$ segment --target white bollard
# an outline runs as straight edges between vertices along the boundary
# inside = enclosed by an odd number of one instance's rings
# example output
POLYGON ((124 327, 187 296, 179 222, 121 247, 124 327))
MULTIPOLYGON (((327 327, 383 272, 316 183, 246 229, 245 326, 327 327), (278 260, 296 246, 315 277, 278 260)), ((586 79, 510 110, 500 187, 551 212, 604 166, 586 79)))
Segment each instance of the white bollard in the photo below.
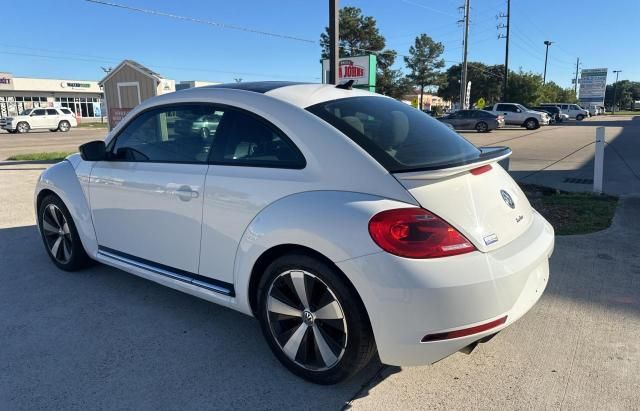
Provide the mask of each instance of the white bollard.
POLYGON ((595 150, 594 167, 593 192, 601 194, 603 189, 603 166, 604 156, 605 134, 605 127, 596 127, 596 133, 595 150))

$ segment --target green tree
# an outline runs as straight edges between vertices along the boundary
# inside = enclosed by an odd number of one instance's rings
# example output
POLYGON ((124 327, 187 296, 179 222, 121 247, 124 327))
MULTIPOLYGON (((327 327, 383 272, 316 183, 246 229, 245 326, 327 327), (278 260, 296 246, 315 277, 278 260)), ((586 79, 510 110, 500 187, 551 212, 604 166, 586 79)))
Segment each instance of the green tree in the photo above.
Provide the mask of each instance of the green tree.
POLYGON ((614 87, 616 96, 615 103, 616 107, 620 109, 632 109, 634 101, 640 100, 640 82, 634 82, 627 80, 622 80, 610 85, 606 85, 605 98, 605 106, 611 107, 613 103, 614 87))
POLYGON ((414 44, 409 49, 409 56, 404 57, 405 64, 410 71, 407 77, 420 89, 420 98, 419 107, 421 111, 423 107, 423 101, 424 87, 432 85, 439 85, 442 79, 441 70, 445 64, 444 60, 440 57, 444 51, 444 47, 442 43, 436 42, 426 34, 422 34, 416 37, 414 44))
MULTIPOLYGON (((340 58, 371 54, 377 54, 376 91, 397 98, 407 91, 407 82, 401 72, 391 68, 398 54, 393 50, 385 49, 386 41, 379 31, 376 20, 370 16, 364 16, 361 9, 356 7, 342 7, 339 12, 339 34, 340 58)), ((328 27, 321 35, 320 44, 322 48, 322 59, 329 58, 330 41, 328 27)))
POLYGON ((540 101, 542 92, 542 75, 531 72, 525 72, 521 69, 517 72, 510 72, 509 77, 508 94, 510 102, 520 103, 526 106, 531 106, 540 101))
MULTIPOLYGON (((482 98, 489 104, 501 101, 504 66, 498 65, 488 66, 479 62, 468 62, 467 80, 471 81, 471 95, 470 101, 475 102, 482 98)), ((438 95, 443 98, 450 101, 458 102, 460 99, 461 64, 456 64, 448 68, 445 73, 443 83, 438 91, 438 95)))

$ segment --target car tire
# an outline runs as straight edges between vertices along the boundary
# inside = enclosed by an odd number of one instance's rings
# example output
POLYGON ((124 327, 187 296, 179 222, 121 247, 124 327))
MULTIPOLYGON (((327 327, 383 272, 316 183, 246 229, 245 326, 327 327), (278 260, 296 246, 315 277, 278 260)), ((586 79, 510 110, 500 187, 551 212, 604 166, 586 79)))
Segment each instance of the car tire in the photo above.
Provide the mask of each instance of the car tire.
POLYGON ((57 267, 66 271, 76 271, 86 267, 93 262, 86 253, 82 244, 73 220, 67 208, 60 198, 55 195, 48 195, 42 201, 38 210, 38 224, 43 242, 48 255, 57 267))
POLYGON ((319 259, 303 254, 291 254, 275 259, 266 269, 258 287, 258 315, 263 333, 273 353, 284 366, 299 377, 318 384, 328 385, 340 382, 352 376, 367 365, 376 351, 375 343, 365 309, 359 297, 337 269, 319 259))
POLYGON ((475 127, 476 131, 480 133, 485 133, 489 131, 488 125, 486 122, 482 121, 480 122, 478 122, 475 127))
POLYGON ((22 134, 22 133, 26 133, 30 131, 30 127, 28 123, 24 122, 21 122, 17 124, 16 128, 16 132, 22 134))
POLYGON ((60 121, 58 126, 58 130, 62 132, 67 132, 70 130, 71 126, 69 122, 65 120, 61 121, 60 121))
POLYGON ((585 120, 584 119, 584 115, 580 114, 576 116, 576 120, 579 121, 585 120))
POLYGON ((56 129, 49 129, 50 132, 57 132, 58 130, 58 128, 54 128, 56 129))
POLYGON ((17 133, 17 129, 13 130, 6 130, 11 134, 15 134, 17 133))
POLYGON ((539 128, 539 124, 537 120, 534 118, 530 118, 526 120, 525 119, 524 125, 527 130, 533 130, 539 128))

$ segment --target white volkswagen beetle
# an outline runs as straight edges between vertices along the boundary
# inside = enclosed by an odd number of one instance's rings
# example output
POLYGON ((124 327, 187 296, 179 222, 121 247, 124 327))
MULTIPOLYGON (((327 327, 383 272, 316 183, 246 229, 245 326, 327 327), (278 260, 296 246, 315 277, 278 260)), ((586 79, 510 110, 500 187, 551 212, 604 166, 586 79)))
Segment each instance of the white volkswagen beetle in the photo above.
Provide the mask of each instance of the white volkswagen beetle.
POLYGON ((260 82, 197 88, 151 98, 132 111, 105 139, 80 146, 80 152, 47 169, 40 177, 35 194, 38 225, 47 251, 54 263, 63 270, 76 270, 95 260, 259 318, 266 340, 279 360, 295 374, 317 383, 333 384, 357 373, 377 352, 382 363, 397 365, 428 365, 462 349, 470 350, 524 315, 538 301, 548 281, 548 261, 554 246, 554 231, 497 162, 511 153, 507 148, 479 149, 430 116, 390 98, 342 86, 272 82, 260 82), (205 116, 219 118, 217 126, 205 134, 188 124, 205 116))

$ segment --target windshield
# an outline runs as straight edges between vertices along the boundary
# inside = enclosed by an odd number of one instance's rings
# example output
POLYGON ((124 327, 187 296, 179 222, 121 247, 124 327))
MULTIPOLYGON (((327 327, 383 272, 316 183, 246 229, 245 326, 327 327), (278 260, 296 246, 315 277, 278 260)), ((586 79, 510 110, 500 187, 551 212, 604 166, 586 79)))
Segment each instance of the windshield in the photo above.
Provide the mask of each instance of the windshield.
POLYGON ((426 114, 394 99, 370 96, 327 101, 307 108, 307 110, 321 118, 345 134, 366 151, 390 172, 402 172, 435 169, 457 166, 473 162, 480 158, 481 152, 476 147, 442 123, 426 114))
POLYGON ((27 110, 23 110, 19 115, 24 116, 28 116, 32 110, 33 109, 25 109, 27 110))

